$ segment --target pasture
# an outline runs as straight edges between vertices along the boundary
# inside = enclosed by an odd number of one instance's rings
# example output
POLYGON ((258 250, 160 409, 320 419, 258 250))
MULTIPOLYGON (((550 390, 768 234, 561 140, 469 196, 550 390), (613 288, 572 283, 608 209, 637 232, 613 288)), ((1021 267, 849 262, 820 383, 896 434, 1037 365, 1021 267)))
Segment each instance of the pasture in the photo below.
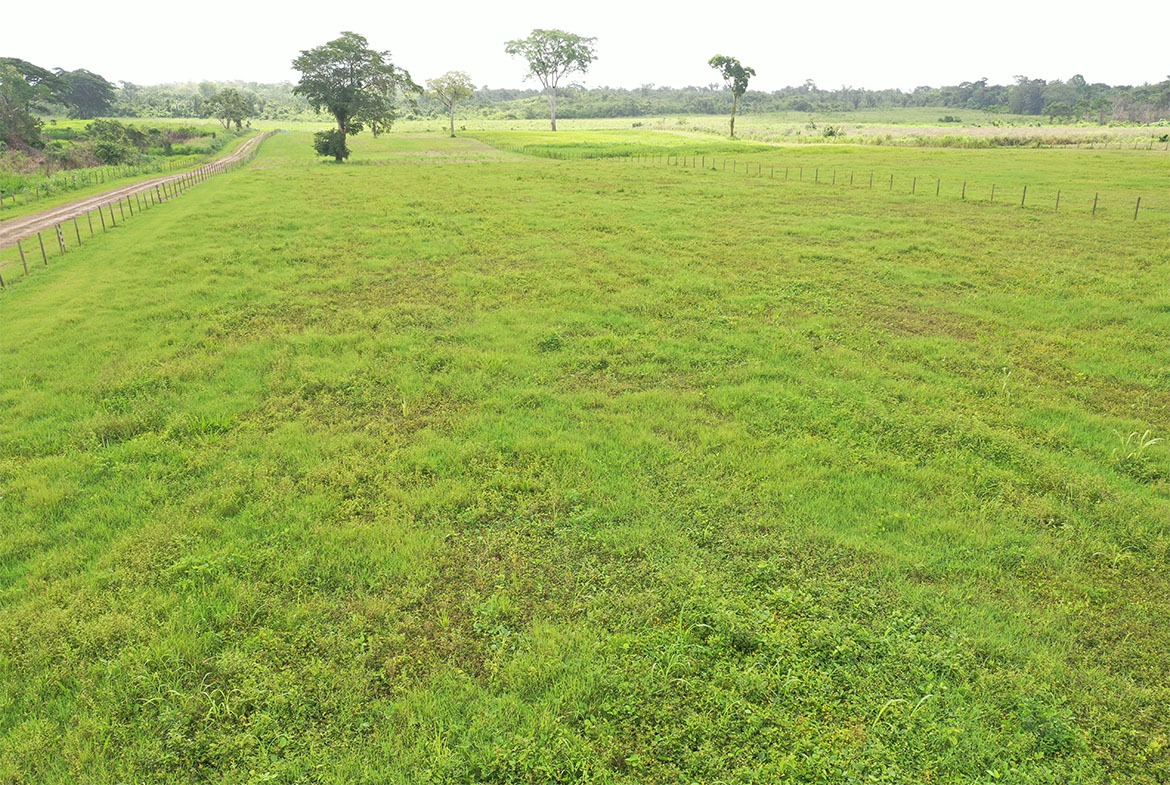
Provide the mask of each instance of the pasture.
POLYGON ((1165 783, 1170 770, 1170 258, 1166 153, 1141 150, 928 150, 844 145, 784 147, 641 129, 356 136, 352 161, 340 167, 315 160, 306 132, 275 135, 251 165, 216 178, 102 236, 0 294, 0 783, 119 782, 749 783, 754 782, 1165 783), (689 167, 656 156, 712 158, 689 167))

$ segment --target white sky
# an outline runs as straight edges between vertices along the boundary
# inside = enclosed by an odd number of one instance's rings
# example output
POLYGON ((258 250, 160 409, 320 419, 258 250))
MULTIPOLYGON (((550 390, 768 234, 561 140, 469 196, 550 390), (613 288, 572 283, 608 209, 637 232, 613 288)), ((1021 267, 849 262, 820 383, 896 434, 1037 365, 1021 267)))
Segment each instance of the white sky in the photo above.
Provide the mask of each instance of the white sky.
POLYGON ((289 62, 302 50, 323 44, 345 31, 358 32, 421 83, 448 70, 466 70, 478 86, 524 87, 525 64, 504 54, 504 41, 524 37, 534 28, 555 28, 597 38, 598 59, 580 82, 587 86, 637 87, 645 83, 676 87, 717 82, 706 62, 714 54, 730 55, 756 70, 751 89, 771 90, 813 79, 821 88, 860 87, 875 89, 949 85, 985 77, 993 83, 1008 84, 1019 74, 1052 81, 1080 73, 1089 81, 1116 85, 1160 82, 1170 73, 1165 33, 1170 25, 1170 8, 1161 0, 1138 0, 1115 6, 1005 0, 986 0, 976 3, 941 3, 936 0, 826 0, 820 3, 743 0, 731 3, 694 4, 590 0, 586 2, 451 0, 411 3, 340 0, 335 8, 306 1, 302 6, 219 0, 176 4, 130 0, 110 4, 57 0, 49 13, 39 3, 9 2, 0 14, 0 56, 19 57, 46 68, 89 69, 112 81, 142 84, 238 80, 264 82, 297 81, 289 62))

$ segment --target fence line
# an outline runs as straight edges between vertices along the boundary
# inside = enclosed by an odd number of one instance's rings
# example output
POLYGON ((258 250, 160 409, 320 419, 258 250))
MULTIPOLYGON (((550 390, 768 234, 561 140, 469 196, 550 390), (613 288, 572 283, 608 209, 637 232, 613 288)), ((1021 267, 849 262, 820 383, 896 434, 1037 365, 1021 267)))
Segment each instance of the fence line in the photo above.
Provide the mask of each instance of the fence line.
MULTIPOLYGON (((191 188, 206 181, 215 175, 229 171, 251 161, 256 155, 262 142, 275 132, 269 132, 257 138, 253 144, 244 150, 242 155, 235 155, 202 165, 194 169, 169 178, 151 181, 138 187, 128 185, 112 198, 98 201, 91 207, 16 238, 14 244, 7 247, 16 248, 24 278, 29 275, 29 253, 23 243, 36 235, 38 245, 31 253, 38 251, 43 266, 49 266, 50 257, 60 258, 69 251, 67 224, 72 221, 77 248, 83 245, 82 234, 79 219, 83 214, 86 218, 91 239, 97 237, 92 215, 97 212, 102 233, 118 226, 119 218, 123 223, 130 217, 182 195, 191 188), (50 238, 56 240, 56 254, 46 249, 44 235, 51 230, 50 238), (119 212, 115 216, 115 204, 119 212)), ((0 289, 4 289, 12 283, 11 277, 5 278, 6 261, 0 260, 0 289)))
MULTIPOLYGON (((613 160, 725 172, 769 179, 806 181, 804 167, 779 166, 755 161, 743 162, 736 159, 701 155, 677 155, 670 153, 654 153, 601 154, 551 150, 538 146, 516 145, 494 145, 501 149, 518 154, 562 160, 613 160)), ((873 190, 875 170, 862 170, 861 184, 857 185, 857 169, 849 170, 848 185, 837 183, 839 169, 833 169, 831 178, 823 178, 820 167, 813 167, 811 182, 815 185, 857 188, 873 190)), ((1143 195, 1136 197, 1136 202, 1115 203, 1113 208, 1128 216, 1132 207, 1132 221, 1151 212, 1159 213, 1167 210, 1162 204, 1152 207, 1143 195)), ((1068 206, 1069 196, 1063 188, 1058 188, 1052 212, 1070 212, 1068 206)), ((1019 207, 1037 208, 1035 193, 1029 200, 1028 187, 1025 183, 1019 193, 1019 207)), ((906 195, 918 195, 919 176, 906 175, 906 195)), ((1091 210, 1085 209, 1095 218, 1105 206, 1100 193, 1095 191, 1091 210)), ((956 181, 956 188, 961 187, 960 200, 975 202, 980 200, 968 198, 968 180, 956 181)), ((943 178, 934 178, 935 182, 934 196, 943 197, 943 178)), ((998 184, 992 182, 987 202, 995 204, 998 184)), ((895 192, 895 174, 890 174, 886 191, 895 192)))
POLYGON ((0 190, 0 210, 11 209, 23 205, 27 205, 56 193, 63 193, 94 185, 100 185, 143 174, 171 171, 181 168, 179 162, 168 161, 164 163, 105 166, 69 172, 60 172, 43 183, 38 183, 15 190, 0 190))

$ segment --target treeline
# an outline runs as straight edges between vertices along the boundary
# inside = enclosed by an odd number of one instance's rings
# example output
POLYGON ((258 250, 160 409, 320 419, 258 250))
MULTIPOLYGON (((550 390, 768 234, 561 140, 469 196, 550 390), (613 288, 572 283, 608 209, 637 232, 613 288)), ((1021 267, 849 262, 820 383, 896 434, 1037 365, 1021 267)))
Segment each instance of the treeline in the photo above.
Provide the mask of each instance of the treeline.
POLYGON ((116 117, 161 118, 219 118, 220 98, 225 92, 234 92, 244 101, 248 118, 277 121, 299 119, 312 115, 307 101, 292 93, 293 85, 289 83, 267 84, 252 82, 205 82, 143 86, 124 82, 116 92, 110 108, 110 115, 116 117))
MULTIPOLYGON (((315 118, 308 104, 289 83, 209 82, 145 86, 122 82, 119 86, 83 68, 75 71, 51 70, 14 58, 0 58, 0 150, 35 156, 54 152, 52 136, 44 132, 43 116, 66 116, 74 118, 216 118, 226 128, 240 130, 253 119, 276 121, 315 118)), ((1046 117, 1054 122, 1149 123, 1170 120, 1170 77, 1156 84, 1117 86, 1089 82, 1077 74, 1066 80, 1049 81, 1020 76, 1010 85, 991 84, 985 79, 941 87, 920 87, 908 92, 896 89, 874 90, 846 87, 825 90, 811 81, 773 91, 748 90, 739 103, 741 112, 846 112, 867 109, 920 107, 1046 117)), ((724 114, 731 100, 725 87, 717 84, 676 88, 647 84, 635 89, 610 88, 566 89, 557 111, 564 118, 645 117, 694 114, 724 114)), ((487 118, 536 119, 548 113, 540 91, 533 89, 494 89, 484 86, 460 106, 460 112, 487 118)), ((407 118, 442 116, 447 111, 443 103, 423 95, 403 106, 407 118)), ((143 145, 123 139, 120 154, 143 145)), ((166 149, 156 135, 145 148, 166 149)), ((85 150, 56 151, 60 160, 63 152, 85 156, 85 150)), ((93 149, 111 150, 110 145, 94 143, 93 149)), ((109 156, 97 154, 88 157, 100 162, 109 156)))
MULTIPOLYGON (((240 130, 248 118, 257 116, 255 100, 233 88, 222 88, 201 92, 203 102, 196 113, 180 114, 189 105, 170 106, 168 111, 149 111, 149 104, 135 102, 139 91, 130 84, 119 88, 101 76, 84 69, 75 71, 49 70, 17 58, 0 58, 0 152, 7 170, 25 168, 28 164, 64 167, 123 164, 143 156, 181 154, 191 148, 183 142, 215 135, 192 127, 164 130, 129 126, 114 120, 95 118, 130 117, 215 117, 226 130, 240 130), (44 116, 94 120, 82 131, 45 125, 44 116)), ((172 95, 172 91, 160 88, 146 91, 148 95, 172 95)))
MULTIPOLYGON (((1156 84, 1117 86, 1090 82, 1077 74, 1067 80, 1048 81, 1021 76, 1011 85, 989 84, 986 79, 940 87, 921 86, 910 92, 894 89, 873 90, 849 87, 823 89, 811 81, 773 91, 748 90, 741 100, 741 112, 798 112, 819 113, 911 107, 963 110, 1044 117, 1054 122, 1147 123, 1170 119, 1170 77, 1156 84)), ((114 91, 107 115, 117 117, 160 118, 216 117, 216 96, 229 89, 236 91, 246 101, 248 118, 276 121, 315 118, 304 98, 294 95, 290 83, 266 84, 252 82, 198 83, 145 86, 124 83, 114 91)), ((558 115, 567 118, 640 117, 683 114, 726 114, 730 99, 723 84, 677 88, 649 84, 635 89, 615 88, 567 89, 558 108, 558 115)), ((548 115, 539 89, 507 89, 482 87, 460 110, 488 118, 535 119, 548 115)), ((420 95, 415 107, 406 109, 406 118, 443 116, 447 109, 438 101, 420 95)))
MULTIPOLYGON (((812 81, 770 92, 749 89, 739 103, 743 112, 786 112, 833 113, 870 109, 920 107, 1048 117, 1053 122, 1147 123, 1170 119, 1170 79, 1151 85, 1117 87, 1099 83, 1090 83, 1078 74, 1068 80, 1047 81, 1020 76, 1012 85, 992 85, 985 79, 943 87, 920 87, 910 92, 894 89, 874 90, 846 87, 822 90, 812 81)), ((634 89, 597 88, 568 90, 558 108, 558 115, 567 118, 630 117, 682 114, 721 114, 727 111, 730 99, 723 85, 679 88, 661 87, 650 84, 634 89)), ((465 107, 486 114, 534 119, 548 114, 537 90, 483 89, 465 107)), ((428 114, 441 112, 424 100, 419 108, 428 114)))

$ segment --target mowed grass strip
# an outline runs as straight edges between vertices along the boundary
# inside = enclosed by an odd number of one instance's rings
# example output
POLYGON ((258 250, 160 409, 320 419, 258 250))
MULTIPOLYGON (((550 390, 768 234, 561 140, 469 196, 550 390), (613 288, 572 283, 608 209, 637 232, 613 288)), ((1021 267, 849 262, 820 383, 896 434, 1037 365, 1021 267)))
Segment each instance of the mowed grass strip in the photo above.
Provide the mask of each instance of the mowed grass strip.
POLYGON ((1170 449, 1170 329, 1165 286, 1170 251, 1152 226, 790 183, 786 186, 704 170, 534 159, 435 164, 477 154, 474 140, 357 138, 355 157, 415 153, 418 164, 342 167, 313 161, 306 134, 274 137, 258 159, 126 224, 3 293, 0 399, 0 781, 559 782, 796 781, 1161 782, 1169 776, 1165 709, 1170 627, 1170 449))

